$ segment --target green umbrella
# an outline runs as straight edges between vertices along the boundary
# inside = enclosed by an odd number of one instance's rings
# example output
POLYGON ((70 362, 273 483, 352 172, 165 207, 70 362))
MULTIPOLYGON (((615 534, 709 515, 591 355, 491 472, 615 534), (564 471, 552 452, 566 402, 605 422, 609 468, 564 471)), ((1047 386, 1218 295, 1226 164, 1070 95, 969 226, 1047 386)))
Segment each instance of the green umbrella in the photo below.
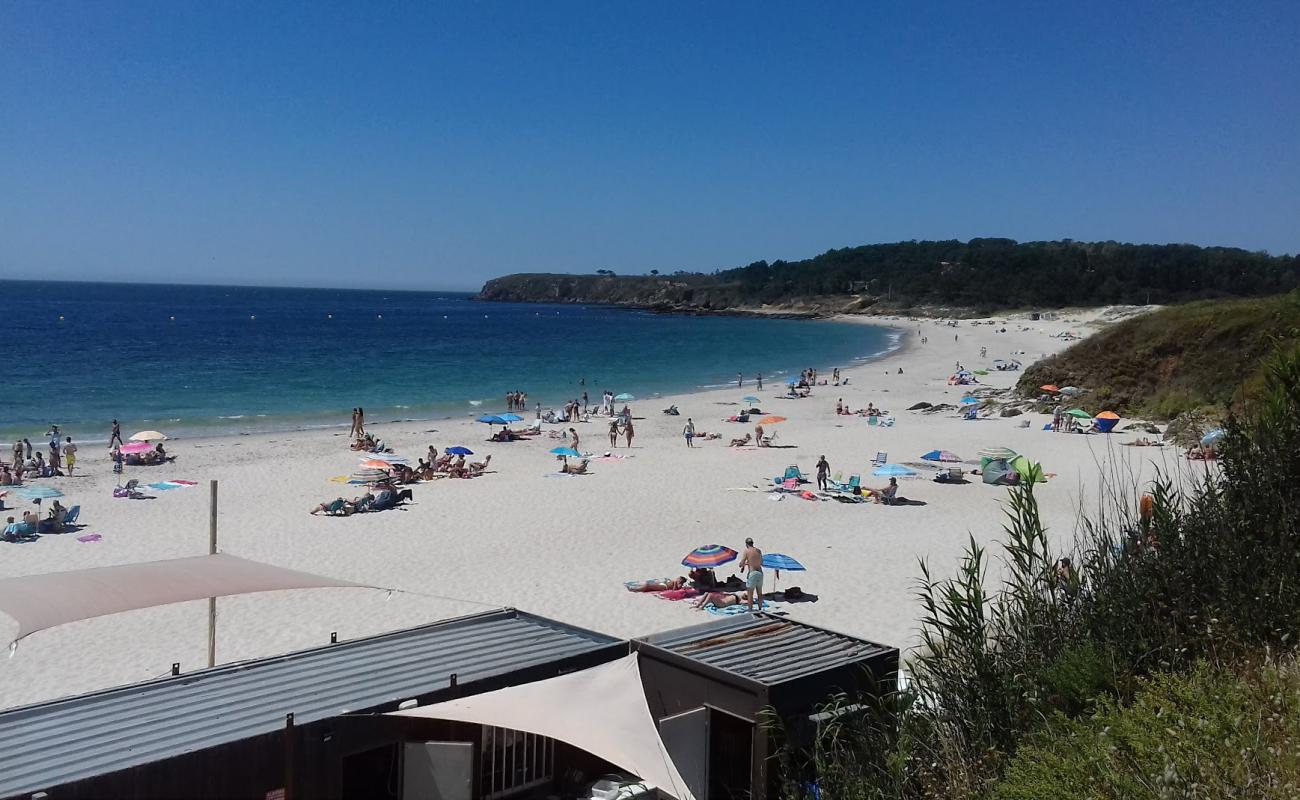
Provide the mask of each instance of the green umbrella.
POLYGON ((1069 416, 1082 419, 1091 419, 1092 415, 1081 409, 1075 408, 1067 411, 1066 414, 1069 416))

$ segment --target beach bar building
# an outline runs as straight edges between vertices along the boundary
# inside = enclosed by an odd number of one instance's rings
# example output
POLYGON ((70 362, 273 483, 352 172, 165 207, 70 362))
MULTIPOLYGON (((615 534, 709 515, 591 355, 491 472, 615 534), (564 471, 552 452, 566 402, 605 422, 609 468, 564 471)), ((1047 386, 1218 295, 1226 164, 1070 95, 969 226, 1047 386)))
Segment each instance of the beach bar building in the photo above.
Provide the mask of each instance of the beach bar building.
POLYGON ((0 712, 0 798, 174 798, 466 800, 571 797, 623 800, 656 794, 676 800, 718 800, 769 797, 768 738, 760 723, 764 707, 796 723, 836 691, 862 687, 893 673, 898 651, 769 615, 729 618, 628 642, 509 608, 275 657, 248 661, 0 712), (625 777, 609 786, 597 782, 609 773, 625 777))
POLYGON ((776 796, 775 773, 770 762, 774 746, 770 731, 771 715, 777 717, 794 747, 805 745, 815 729, 820 706, 841 691, 851 698, 893 688, 898 666, 899 650, 769 614, 745 614, 637 639, 632 643, 639 656, 647 700, 664 742, 682 776, 696 797, 711 800, 765 799, 776 796))

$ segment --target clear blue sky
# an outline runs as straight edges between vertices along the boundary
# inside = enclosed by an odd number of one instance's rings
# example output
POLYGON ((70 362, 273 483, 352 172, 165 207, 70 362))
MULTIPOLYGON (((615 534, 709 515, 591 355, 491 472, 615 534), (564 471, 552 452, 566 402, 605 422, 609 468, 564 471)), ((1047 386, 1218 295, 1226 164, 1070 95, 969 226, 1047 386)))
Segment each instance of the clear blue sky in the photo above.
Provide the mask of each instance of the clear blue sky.
POLYGON ((473 289, 488 277, 514 271, 705 270, 871 242, 981 236, 1222 244, 1281 253, 1300 249, 1300 2, 1230 3, 563 3, 11 2, 0 0, 0 277, 473 289))

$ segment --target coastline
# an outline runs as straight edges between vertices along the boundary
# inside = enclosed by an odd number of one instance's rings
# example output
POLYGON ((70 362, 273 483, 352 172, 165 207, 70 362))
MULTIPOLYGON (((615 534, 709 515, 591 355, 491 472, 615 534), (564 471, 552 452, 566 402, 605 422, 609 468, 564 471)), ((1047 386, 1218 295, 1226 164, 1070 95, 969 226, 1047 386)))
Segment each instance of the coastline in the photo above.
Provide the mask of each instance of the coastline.
MULTIPOLYGON (((551 449, 563 440, 486 443, 486 427, 466 417, 421 423, 387 422, 367 426, 412 461, 429 447, 461 444, 492 460, 489 474, 473 480, 442 480, 414 486, 414 502, 398 510, 340 518, 310 516, 308 508, 358 489, 332 480, 356 469, 360 456, 347 448, 344 429, 179 439, 167 448, 178 460, 165 467, 128 469, 142 483, 178 479, 220 482, 219 543, 222 552, 399 591, 323 589, 222 598, 218 604, 218 661, 224 663, 323 644, 334 630, 344 640, 499 606, 517 607, 612 635, 637 636, 714 618, 685 604, 627 592, 622 582, 678 574, 683 553, 713 542, 734 546, 750 535, 764 551, 794 556, 808 571, 780 577, 779 588, 797 584, 817 600, 778 608, 797 619, 903 647, 912 645, 918 611, 912 598, 920 557, 940 576, 953 573, 970 534, 983 545, 1000 537, 1005 490, 980 484, 942 486, 922 477, 902 480, 902 494, 925 505, 897 508, 775 498, 764 490, 790 464, 809 474, 823 453, 836 473, 857 474, 871 487, 870 459, 883 450, 894 463, 916 463, 920 454, 939 447, 972 459, 982 447, 1007 445, 1041 462, 1055 476, 1037 492, 1053 540, 1069 542, 1081 512, 1093 507, 1103 469, 1123 469, 1140 481, 1159 466, 1174 472, 1187 464, 1165 450, 1114 446, 1129 437, 1054 436, 1041 431, 1042 415, 964 421, 951 413, 906 412, 916 401, 956 403, 964 389, 946 385, 955 360, 974 368, 1017 350, 1027 362, 1068 345, 1052 335, 1066 322, 1013 321, 1003 335, 994 326, 851 318, 901 331, 898 348, 875 360, 841 368, 849 385, 817 388, 809 400, 778 399, 776 385, 757 393, 764 411, 786 417, 773 448, 734 449, 725 444, 753 427, 720 421, 736 409, 737 387, 705 389, 632 402, 637 432, 633 448, 609 447, 604 420, 576 425, 584 449, 595 454, 590 476, 557 478, 551 449), (839 399, 858 409, 872 402, 889 410, 898 422, 887 429, 833 413, 839 399), (723 438, 687 450, 680 432, 689 415, 701 432, 717 432, 723 438), (664 416, 659 409, 678 404, 683 416, 664 416), (930 342, 918 342, 918 323, 930 342)), ((0 707, 153 678, 178 660, 186 671, 204 663, 206 603, 189 603, 79 622, 29 637, 0 666, 0 707)), ((206 551, 208 507, 204 488, 155 491, 147 502, 113 498, 114 477, 103 451, 90 446, 82 450, 76 477, 46 481, 82 507, 82 531, 103 536, 95 543, 60 534, 5 550, 0 577, 196 555, 206 551)), ((1010 388, 1019 374, 991 372, 980 389, 992 393, 1010 388)), ((1100 310, 1073 320, 1085 334, 1100 310)), ((13 635, 12 623, 0 617, 0 635, 13 635)))

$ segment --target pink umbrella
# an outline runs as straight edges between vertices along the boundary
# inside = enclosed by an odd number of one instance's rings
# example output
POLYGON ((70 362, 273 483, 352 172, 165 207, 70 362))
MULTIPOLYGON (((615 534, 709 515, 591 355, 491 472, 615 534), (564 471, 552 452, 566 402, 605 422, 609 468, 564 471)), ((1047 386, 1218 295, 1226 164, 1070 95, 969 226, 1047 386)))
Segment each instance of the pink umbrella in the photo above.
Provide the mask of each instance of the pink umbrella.
POLYGON ((148 452, 154 449, 154 446, 148 442, 130 442, 120 447, 120 451, 125 454, 136 454, 148 452))

